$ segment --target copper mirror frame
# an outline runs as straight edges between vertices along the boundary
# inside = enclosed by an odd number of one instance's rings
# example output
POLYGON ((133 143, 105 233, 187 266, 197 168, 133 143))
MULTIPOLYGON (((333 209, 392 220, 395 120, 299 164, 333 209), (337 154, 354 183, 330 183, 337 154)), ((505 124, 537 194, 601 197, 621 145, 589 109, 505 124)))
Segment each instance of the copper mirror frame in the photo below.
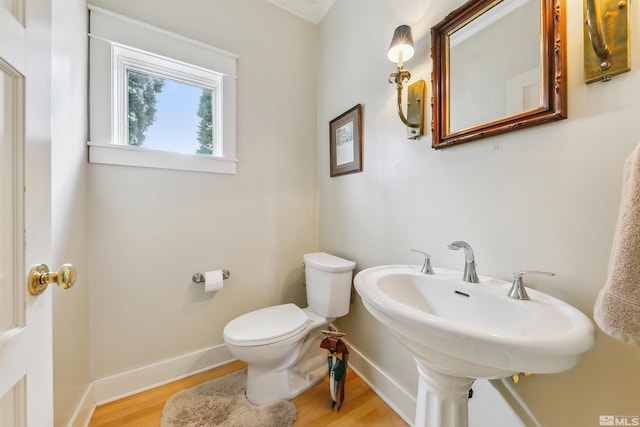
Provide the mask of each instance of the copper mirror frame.
POLYGON ((449 104, 449 35, 476 19, 493 6, 505 0, 471 0, 451 13, 431 29, 432 55, 433 64, 432 87, 432 148, 439 149, 503 133, 567 118, 567 84, 565 8, 563 0, 541 0, 541 18, 540 45, 542 71, 541 76, 541 107, 453 132, 449 132, 450 115, 449 104))

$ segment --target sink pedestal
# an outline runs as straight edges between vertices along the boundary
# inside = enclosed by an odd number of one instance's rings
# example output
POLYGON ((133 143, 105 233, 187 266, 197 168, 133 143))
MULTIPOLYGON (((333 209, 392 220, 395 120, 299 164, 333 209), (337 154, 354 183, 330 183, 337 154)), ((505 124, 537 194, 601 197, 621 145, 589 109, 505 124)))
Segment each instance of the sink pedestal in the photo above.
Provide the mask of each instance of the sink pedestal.
POLYGON ((468 427, 468 393, 475 379, 446 375, 435 371, 418 359, 416 360, 419 376, 419 380, 416 407, 415 427, 468 427))

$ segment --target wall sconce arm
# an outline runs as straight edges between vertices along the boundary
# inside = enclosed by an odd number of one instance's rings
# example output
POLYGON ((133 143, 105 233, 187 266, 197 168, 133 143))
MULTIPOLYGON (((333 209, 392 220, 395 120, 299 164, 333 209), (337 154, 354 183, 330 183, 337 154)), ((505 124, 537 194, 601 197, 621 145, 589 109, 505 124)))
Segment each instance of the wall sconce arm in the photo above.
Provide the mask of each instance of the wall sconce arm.
POLYGON ((587 16, 586 22, 588 30, 588 34, 594 50, 598 57, 603 61, 607 61, 611 55, 611 51, 606 41, 598 6, 594 0, 586 0, 587 16))
POLYGON ((399 67, 397 72, 390 75, 389 80, 390 83, 395 83, 397 91, 397 108, 398 114, 401 120, 405 126, 412 128, 418 128, 422 125, 419 123, 413 123, 409 121, 406 117, 402 108, 402 100, 403 82, 410 80, 411 76, 410 72, 399 67))

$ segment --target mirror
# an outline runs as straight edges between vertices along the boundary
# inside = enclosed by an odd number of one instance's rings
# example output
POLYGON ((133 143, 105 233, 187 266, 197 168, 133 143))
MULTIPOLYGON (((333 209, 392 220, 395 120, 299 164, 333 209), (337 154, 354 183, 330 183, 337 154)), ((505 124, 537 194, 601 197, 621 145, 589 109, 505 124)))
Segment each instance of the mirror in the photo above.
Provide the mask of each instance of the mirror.
POLYGON ((433 104, 432 122, 433 148, 438 149, 502 133, 567 118, 567 96, 564 11, 561 0, 470 0, 431 29, 433 69, 433 104))

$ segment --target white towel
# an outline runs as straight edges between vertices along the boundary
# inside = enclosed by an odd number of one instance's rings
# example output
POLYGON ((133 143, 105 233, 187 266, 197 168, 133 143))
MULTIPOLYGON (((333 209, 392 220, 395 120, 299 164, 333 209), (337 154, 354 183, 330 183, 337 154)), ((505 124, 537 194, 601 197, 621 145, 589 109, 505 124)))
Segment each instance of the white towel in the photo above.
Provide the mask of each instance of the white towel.
POLYGON ((640 346, 640 146, 639 144, 626 160, 623 171, 623 180, 621 204, 616 226, 606 282, 595 303, 594 310, 594 320, 605 333, 621 341, 640 346))

